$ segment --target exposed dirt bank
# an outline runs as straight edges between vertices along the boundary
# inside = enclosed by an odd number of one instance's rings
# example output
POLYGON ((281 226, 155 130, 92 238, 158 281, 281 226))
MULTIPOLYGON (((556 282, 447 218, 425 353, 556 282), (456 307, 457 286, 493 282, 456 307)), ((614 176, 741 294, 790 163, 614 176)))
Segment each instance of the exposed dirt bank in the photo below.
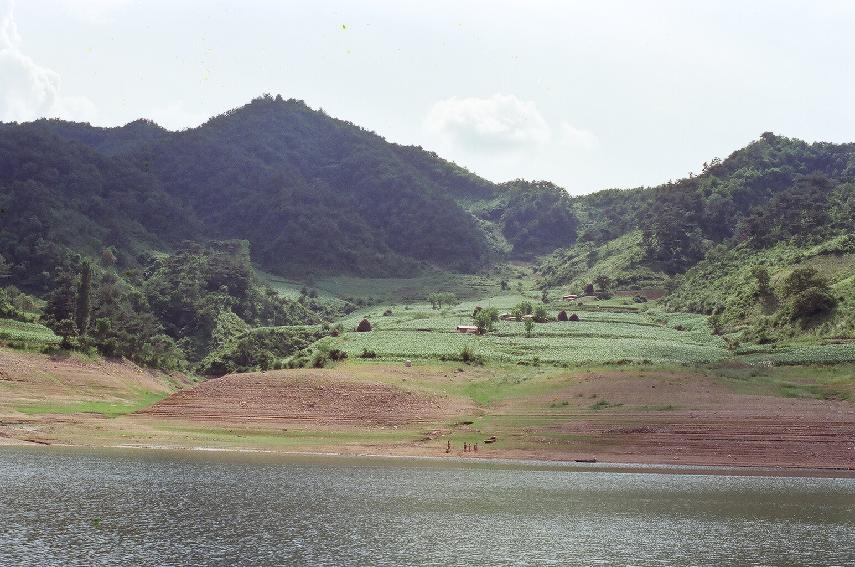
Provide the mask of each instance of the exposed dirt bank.
POLYGON ((287 370, 229 375, 208 380, 189 390, 181 391, 149 408, 136 412, 140 415, 153 417, 238 423, 263 421, 295 424, 374 425, 396 425, 432 422, 473 409, 466 404, 443 395, 426 395, 383 384, 355 380, 346 370, 287 370))
POLYGON ((224 376, 178 391, 182 381, 120 362, 85 362, 0 350, 0 445, 24 442, 103 446, 240 449, 279 452, 320 452, 381 455, 576 460, 622 463, 855 470, 855 404, 849 401, 808 398, 812 387, 835 385, 831 392, 845 393, 855 382, 845 371, 822 377, 817 369, 775 370, 764 376, 718 374, 711 370, 625 368, 600 371, 523 368, 461 368, 452 363, 408 368, 394 364, 346 363, 334 369, 277 371, 224 376), (139 403, 141 393, 173 394, 134 413, 112 417, 98 405, 139 403), (478 445, 478 452, 463 452, 463 444, 478 445))

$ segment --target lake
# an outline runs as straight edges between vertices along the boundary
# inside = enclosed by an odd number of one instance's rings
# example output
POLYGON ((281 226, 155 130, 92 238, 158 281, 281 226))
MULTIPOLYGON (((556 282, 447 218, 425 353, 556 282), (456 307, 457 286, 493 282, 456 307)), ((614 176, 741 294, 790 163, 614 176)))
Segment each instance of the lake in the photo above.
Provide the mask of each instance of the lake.
POLYGON ((674 474, 533 463, 474 463, 461 461, 264 455, 231 453, 0 447, 0 565, 617 565, 745 565, 806 566, 855 565, 855 479, 674 474))

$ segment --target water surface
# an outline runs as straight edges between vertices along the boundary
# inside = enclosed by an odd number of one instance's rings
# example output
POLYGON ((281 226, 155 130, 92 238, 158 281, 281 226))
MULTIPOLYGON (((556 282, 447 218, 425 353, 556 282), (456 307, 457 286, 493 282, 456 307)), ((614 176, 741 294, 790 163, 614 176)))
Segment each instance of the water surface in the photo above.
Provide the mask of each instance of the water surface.
POLYGON ((0 565, 698 565, 748 565, 804 566, 855 565, 855 479, 747 477, 577 470, 571 467, 377 459, 300 457, 129 450, 73 450, 0 447, 0 565))

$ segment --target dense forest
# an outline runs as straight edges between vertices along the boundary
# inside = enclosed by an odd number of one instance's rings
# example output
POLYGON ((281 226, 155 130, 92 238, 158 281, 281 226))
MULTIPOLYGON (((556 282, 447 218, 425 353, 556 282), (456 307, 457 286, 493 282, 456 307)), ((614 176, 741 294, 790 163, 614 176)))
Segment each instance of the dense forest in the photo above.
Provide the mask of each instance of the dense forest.
POLYGON ((172 133, 142 119, 116 129, 52 120, 0 125, 0 177, 4 214, 0 251, 16 269, 15 277, 27 286, 49 285, 41 274, 58 260, 58 249, 68 248, 88 254, 99 253, 99 247, 111 247, 121 266, 131 265, 142 250, 172 248, 184 239, 245 239, 252 243, 254 261, 267 270, 289 275, 336 273, 370 276, 411 275, 429 266, 458 271, 475 271, 509 253, 523 258, 570 244, 575 237, 575 219, 565 192, 550 184, 511 183, 497 186, 421 148, 392 144, 373 133, 310 108, 300 101, 266 96, 210 120, 200 127, 172 133))
POLYGON ((0 277, 5 288, 0 297, 0 316, 26 318, 27 308, 43 301, 42 319, 64 337, 150 365, 228 371, 256 359, 285 356, 270 345, 287 344, 297 349, 327 329, 305 330, 330 318, 322 306, 281 299, 254 275, 254 267, 306 282, 319 275, 408 276, 430 269, 473 273, 514 258, 532 261, 541 287, 581 289, 597 281, 601 290, 656 288, 666 290, 666 307, 709 314, 718 331, 760 342, 807 333, 846 338, 855 332, 855 144, 808 143, 767 133, 725 159, 705 163, 701 174, 652 188, 612 189, 575 198, 551 183, 518 180, 496 185, 419 147, 396 145, 369 131, 296 101, 266 95, 191 129, 173 133, 143 119, 113 129, 55 120, 0 125, 0 277), (252 330, 303 324, 285 339, 252 330))

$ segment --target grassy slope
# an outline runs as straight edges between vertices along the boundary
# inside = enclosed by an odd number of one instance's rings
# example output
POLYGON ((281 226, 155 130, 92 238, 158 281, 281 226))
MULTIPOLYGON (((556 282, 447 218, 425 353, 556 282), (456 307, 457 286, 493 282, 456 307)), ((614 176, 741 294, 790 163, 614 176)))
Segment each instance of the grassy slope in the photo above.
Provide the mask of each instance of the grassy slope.
POLYGON ((0 348, 0 416, 36 416, 44 414, 89 414, 112 417, 129 413, 156 402, 189 383, 182 377, 173 378, 159 372, 143 370, 129 362, 104 360, 85 357, 76 353, 43 354, 0 348))
POLYGON ((569 248, 555 252, 542 261, 539 271, 540 278, 544 284, 552 286, 563 284, 578 293, 582 291, 585 285, 594 281, 599 275, 606 275, 611 279, 615 286, 623 288, 633 286, 641 288, 655 288, 662 287, 669 277, 665 274, 655 270, 645 264, 641 247, 641 231, 633 231, 598 246, 588 243, 581 243, 569 248))
POLYGON ((670 309, 706 312, 721 311, 720 317, 726 332, 738 332, 748 327, 761 317, 774 314, 777 305, 762 304, 751 292, 756 288, 750 270, 755 266, 765 267, 770 273, 772 286, 779 302, 785 300, 780 291, 780 285, 786 276, 796 268, 813 267, 831 283, 833 292, 839 298, 839 306, 831 316, 808 328, 800 329, 797 338, 799 342, 815 343, 824 339, 855 338, 855 252, 850 251, 852 246, 846 237, 839 237, 814 246, 800 247, 790 244, 781 244, 767 250, 755 251, 743 246, 720 254, 714 254, 687 272, 678 288, 666 301, 670 309))

